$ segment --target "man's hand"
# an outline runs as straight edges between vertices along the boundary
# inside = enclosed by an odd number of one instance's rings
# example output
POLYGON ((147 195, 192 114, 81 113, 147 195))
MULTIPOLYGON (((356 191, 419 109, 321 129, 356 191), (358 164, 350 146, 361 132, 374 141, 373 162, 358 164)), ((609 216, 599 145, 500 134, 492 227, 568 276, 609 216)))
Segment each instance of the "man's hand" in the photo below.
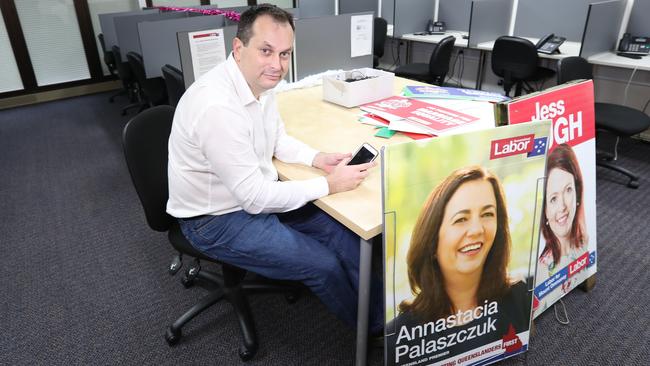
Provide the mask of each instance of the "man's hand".
POLYGON ((333 167, 330 173, 326 177, 328 184, 330 194, 347 191, 354 189, 367 177, 369 173, 368 170, 376 165, 376 162, 373 162, 356 165, 346 165, 351 159, 348 153, 348 157, 340 161, 337 165, 333 167))
POLYGON ((326 153, 320 152, 316 154, 311 165, 322 170, 327 173, 331 173, 338 164, 342 161, 351 157, 351 153, 326 153))

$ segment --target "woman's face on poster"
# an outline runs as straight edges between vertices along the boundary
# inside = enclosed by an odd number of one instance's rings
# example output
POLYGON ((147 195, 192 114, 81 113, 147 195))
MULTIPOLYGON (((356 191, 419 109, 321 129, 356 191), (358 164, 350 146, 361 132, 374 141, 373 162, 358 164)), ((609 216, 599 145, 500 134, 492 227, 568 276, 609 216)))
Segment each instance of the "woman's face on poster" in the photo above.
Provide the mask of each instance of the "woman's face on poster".
POLYGON ((481 271, 490 250, 493 244, 497 228, 497 208, 495 194, 490 182, 482 180, 473 180, 462 184, 452 196, 445 208, 443 219, 438 234, 437 260, 444 276, 470 274, 481 271))
POLYGON ((572 174, 559 168, 554 168, 549 172, 547 180, 546 201, 546 207, 545 211, 546 219, 551 230, 557 238, 567 238, 570 234, 572 225, 576 211, 576 196, 575 181, 572 174))

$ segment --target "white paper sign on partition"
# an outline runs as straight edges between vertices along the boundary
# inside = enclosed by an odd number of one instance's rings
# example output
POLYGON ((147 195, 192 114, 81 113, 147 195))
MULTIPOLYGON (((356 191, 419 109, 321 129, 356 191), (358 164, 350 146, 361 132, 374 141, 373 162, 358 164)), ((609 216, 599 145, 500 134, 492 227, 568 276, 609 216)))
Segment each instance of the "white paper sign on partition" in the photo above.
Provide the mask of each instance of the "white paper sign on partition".
POLYGON ((188 32, 193 71, 195 80, 226 59, 226 54, 223 29, 212 29, 193 32, 188 32))
POLYGON ((373 19, 373 14, 369 14, 365 15, 361 15, 351 16, 351 58, 363 56, 371 55, 372 51, 372 41, 373 19))

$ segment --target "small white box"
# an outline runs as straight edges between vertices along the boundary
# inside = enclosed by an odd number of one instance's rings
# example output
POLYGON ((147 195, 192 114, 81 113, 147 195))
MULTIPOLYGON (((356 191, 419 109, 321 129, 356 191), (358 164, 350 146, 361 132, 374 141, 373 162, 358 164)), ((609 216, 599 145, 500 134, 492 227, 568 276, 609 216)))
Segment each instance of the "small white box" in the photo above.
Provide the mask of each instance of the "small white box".
POLYGON ((330 102, 347 107, 349 108, 383 99, 394 95, 394 74, 389 72, 368 68, 362 68, 323 77, 323 99, 330 102))

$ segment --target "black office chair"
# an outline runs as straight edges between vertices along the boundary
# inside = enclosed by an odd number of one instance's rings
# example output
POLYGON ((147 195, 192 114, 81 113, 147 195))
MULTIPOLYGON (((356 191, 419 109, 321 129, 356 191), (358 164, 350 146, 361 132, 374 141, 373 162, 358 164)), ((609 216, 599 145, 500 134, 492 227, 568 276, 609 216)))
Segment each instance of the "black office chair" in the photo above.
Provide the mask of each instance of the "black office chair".
POLYGON ((184 82, 183 73, 175 67, 166 63, 161 69, 165 83, 166 85, 169 103, 172 107, 176 107, 181 97, 185 91, 185 86, 184 82))
MULTIPOLYGON (((102 32, 97 36, 100 43, 101 48, 103 52, 103 60, 107 68, 111 75, 111 76, 115 76, 117 72, 117 68, 114 55, 112 51, 106 51, 105 41, 102 32)), ((129 96, 129 90, 123 86, 119 91, 109 97, 109 102, 113 104, 115 97, 124 95, 129 96)))
MULTIPOLYGON (((630 179, 627 186, 631 188, 638 188, 639 184, 637 175, 626 169, 613 163, 617 158, 617 149, 619 141, 621 137, 630 137, 644 131, 650 127, 650 116, 641 111, 626 106, 607 103, 595 103, 595 121, 596 129, 600 132, 604 131, 616 136, 616 141, 613 154, 599 154, 596 161, 598 166, 605 167, 626 175, 630 179)), ((593 79, 592 67, 583 57, 568 57, 558 61, 558 65, 557 80, 559 84, 578 79, 593 79)))
POLYGON ((139 87, 130 66, 128 62, 121 62, 121 51, 119 46, 114 45, 112 48, 112 52, 114 56, 116 68, 119 77, 122 82, 124 89, 126 89, 129 99, 132 103, 122 108, 121 115, 126 115, 127 111, 132 108, 140 107, 141 104, 139 100, 139 87))
POLYGON ((495 41, 492 53, 491 62, 491 66, 494 73, 503 79, 503 85, 506 96, 508 96, 513 85, 516 87, 515 92, 515 96, 521 96, 522 89, 529 93, 535 90, 528 82, 540 82, 552 77, 556 73, 553 70, 543 67, 538 66, 539 58, 535 45, 527 39, 509 36, 501 36, 495 41))
POLYGON ((140 110, 141 111, 147 108, 159 105, 168 104, 167 90, 166 87, 165 82, 162 77, 147 78, 144 65, 143 59, 141 55, 135 52, 128 52, 126 56, 130 66, 137 81, 139 86, 140 98, 141 103, 140 110))
POLYGON ((380 17, 376 17, 378 18, 374 18, 373 31, 373 68, 377 68, 379 64, 379 60, 384 54, 384 50, 386 38, 387 28, 387 21, 380 17))
POLYGON ((197 304, 180 317, 167 329, 165 337, 170 346, 176 344, 182 336, 182 327, 201 312, 223 299, 231 303, 239 320, 243 338, 243 344, 240 348, 239 355, 242 360, 247 361, 255 355, 258 345, 254 322, 246 294, 253 291, 260 292, 276 291, 285 293, 288 301, 294 302, 300 289, 291 283, 273 282, 260 278, 254 281, 249 279, 245 280, 246 271, 209 257, 196 250, 185 238, 176 219, 166 213, 166 205, 168 198, 167 168, 168 160, 168 141, 175 109, 167 104, 145 110, 131 119, 123 129, 123 145, 125 157, 131 178, 144 210, 147 222, 151 229, 161 232, 167 232, 169 241, 179 254, 174 259, 169 269, 170 274, 175 275, 182 266, 182 256, 187 255, 195 258, 193 265, 186 269, 182 282, 185 287, 191 286, 197 278, 218 285, 217 289, 213 290, 197 304), (222 274, 214 273, 201 268, 200 260, 221 264, 222 274))
POLYGON ((406 78, 426 82, 432 84, 443 85, 446 76, 449 70, 449 65, 455 41, 455 37, 449 36, 444 38, 437 44, 430 57, 429 63, 412 63, 400 66, 395 69, 395 75, 406 78))

